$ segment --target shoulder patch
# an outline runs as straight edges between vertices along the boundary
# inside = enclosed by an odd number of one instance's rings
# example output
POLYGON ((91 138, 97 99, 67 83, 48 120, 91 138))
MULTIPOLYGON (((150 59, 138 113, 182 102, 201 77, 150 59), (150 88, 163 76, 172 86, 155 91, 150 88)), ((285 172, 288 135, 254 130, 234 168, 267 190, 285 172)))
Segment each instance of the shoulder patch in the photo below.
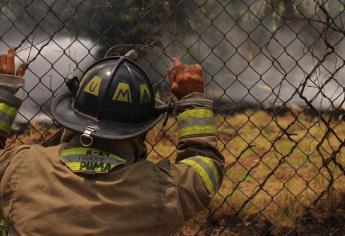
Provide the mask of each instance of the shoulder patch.
POLYGON ((108 152, 92 148, 78 147, 73 148, 63 149, 60 155, 61 161, 71 170, 77 173, 92 174, 96 174, 107 173, 116 167, 122 165, 124 165, 128 162, 123 158, 115 154, 108 152))
POLYGON ((101 84, 102 78, 98 76, 94 76, 88 83, 85 87, 84 90, 84 92, 97 96, 99 95, 100 86, 101 84))

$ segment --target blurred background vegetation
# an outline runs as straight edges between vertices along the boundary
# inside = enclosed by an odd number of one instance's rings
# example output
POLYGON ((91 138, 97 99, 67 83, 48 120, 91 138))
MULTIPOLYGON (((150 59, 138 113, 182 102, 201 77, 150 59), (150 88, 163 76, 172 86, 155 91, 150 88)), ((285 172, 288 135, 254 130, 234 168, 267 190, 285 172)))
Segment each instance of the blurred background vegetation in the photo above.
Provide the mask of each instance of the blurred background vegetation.
MULTIPOLYGON (((47 31, 55 29, 55 26, 64 21, 78 8, 77 13, 72 19, 67 22, 64 28, 76 35, 89 38, 106 48, 118 44, 144 44, 152 41, 156 43, 160 42, 162 24, 166 27, 173 26, 177 29, 180 28, 191 33, 201 25, 217 17, 222 9, 240 24, 251 24, 260 22, 273 32, 281 23, 298 18, 321 18, 325 17, 323 13, 315 10, 319 1, 311 0, 293 0, 289 1, 281 0, 210 0, 206 1, 200 0, 187 1, 177 0, 99 0, 93 1, 69 0, 1 0, 1 11, 5 13, 0 16, 5 20, 12 19, 15 25, 24 24, 26 33, 35 30, 39 21, 39 27, 47 31), (203 17, 193 18, 198 11, 202 12, 203 17), (57 17, 49 17, 52 13, 57 17), (47 7, 52 8, 47 13, 47 7), (37 19, 35 23, 32 18, 37 19)), ((342 1, 326 1, 322 3, 332 16, 336 16, 343 12, 344 6, 342 1)))

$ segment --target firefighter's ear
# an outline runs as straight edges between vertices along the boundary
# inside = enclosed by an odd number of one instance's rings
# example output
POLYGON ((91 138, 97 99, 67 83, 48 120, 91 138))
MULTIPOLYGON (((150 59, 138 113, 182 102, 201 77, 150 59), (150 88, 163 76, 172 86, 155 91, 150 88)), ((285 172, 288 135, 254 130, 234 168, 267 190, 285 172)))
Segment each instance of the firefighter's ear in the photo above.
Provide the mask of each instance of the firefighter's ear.
POLYGON ((78 90, 80 82, 79 79, 75 76, 70 76, 66 78, 66 85, 70 91, 74 94, 76 94, 78 90))

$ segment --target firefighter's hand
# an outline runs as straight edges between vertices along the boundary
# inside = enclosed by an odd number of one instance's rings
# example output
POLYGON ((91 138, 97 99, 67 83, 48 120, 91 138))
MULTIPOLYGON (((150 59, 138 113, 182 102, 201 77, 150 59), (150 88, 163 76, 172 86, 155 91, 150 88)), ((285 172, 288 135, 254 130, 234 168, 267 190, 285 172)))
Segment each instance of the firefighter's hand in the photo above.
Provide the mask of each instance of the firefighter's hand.
POLYGON ((174 95, 179 99, 180 99, 187 95, 191 93, 197 92, 204 93, 204 81, 202 68, 199 64, 193 65, 182 64, 179 58, 174 58, 173 60, 174 64, 173 68, 167 71, 168 77, 170 78, 171 86, 171 90, 174 95))
POLYGON ((15 69, 15 65, 14 61, 15 55, 15 48, 10 48, 7 54, 0 55, 0 74, 15 75, 19 77, 23 77, 25 73, 27 66, 26 64, 21 64, 18 68, 16 72, 15 69))

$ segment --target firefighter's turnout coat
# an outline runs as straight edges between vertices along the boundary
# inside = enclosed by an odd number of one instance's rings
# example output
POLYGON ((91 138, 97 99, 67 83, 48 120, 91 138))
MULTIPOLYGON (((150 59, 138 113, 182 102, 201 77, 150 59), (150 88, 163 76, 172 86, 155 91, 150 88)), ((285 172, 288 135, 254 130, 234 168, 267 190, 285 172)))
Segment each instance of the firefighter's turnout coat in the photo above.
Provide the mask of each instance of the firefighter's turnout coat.
MULTIPOLYGON (((175 110, 178 126, 178 141, 176 163, 166 159, 156 162, 146 160, 147 152, 143 137, 120 141, 97 140, 91 148, 80 146, 79 135, 75 135, 67 141, 54 146, 26 145, 2 150, 0 157, 0 192, 1 216, 7 221, 10 235, 50 235, 101 235, 132 236, 143 235, 152 236, 156 235, 163 236, 172 234, 197 212, 207 207, 211 199, 219 189, 223 176, 223 157, 216 147, 217 141, 215 124, 214 123, 212 102, 199 94, 192 94, 179 101, 175 110)), ((6 139, 11 131, 11 126, 21 102, 6 90, 0 89, 0 115, 1 147, 4 148, 6 139)), ((165 148, 167 153, 172 152, 167 143, 162 146, 153 145, 152 152, 160 152, 165 148)))

